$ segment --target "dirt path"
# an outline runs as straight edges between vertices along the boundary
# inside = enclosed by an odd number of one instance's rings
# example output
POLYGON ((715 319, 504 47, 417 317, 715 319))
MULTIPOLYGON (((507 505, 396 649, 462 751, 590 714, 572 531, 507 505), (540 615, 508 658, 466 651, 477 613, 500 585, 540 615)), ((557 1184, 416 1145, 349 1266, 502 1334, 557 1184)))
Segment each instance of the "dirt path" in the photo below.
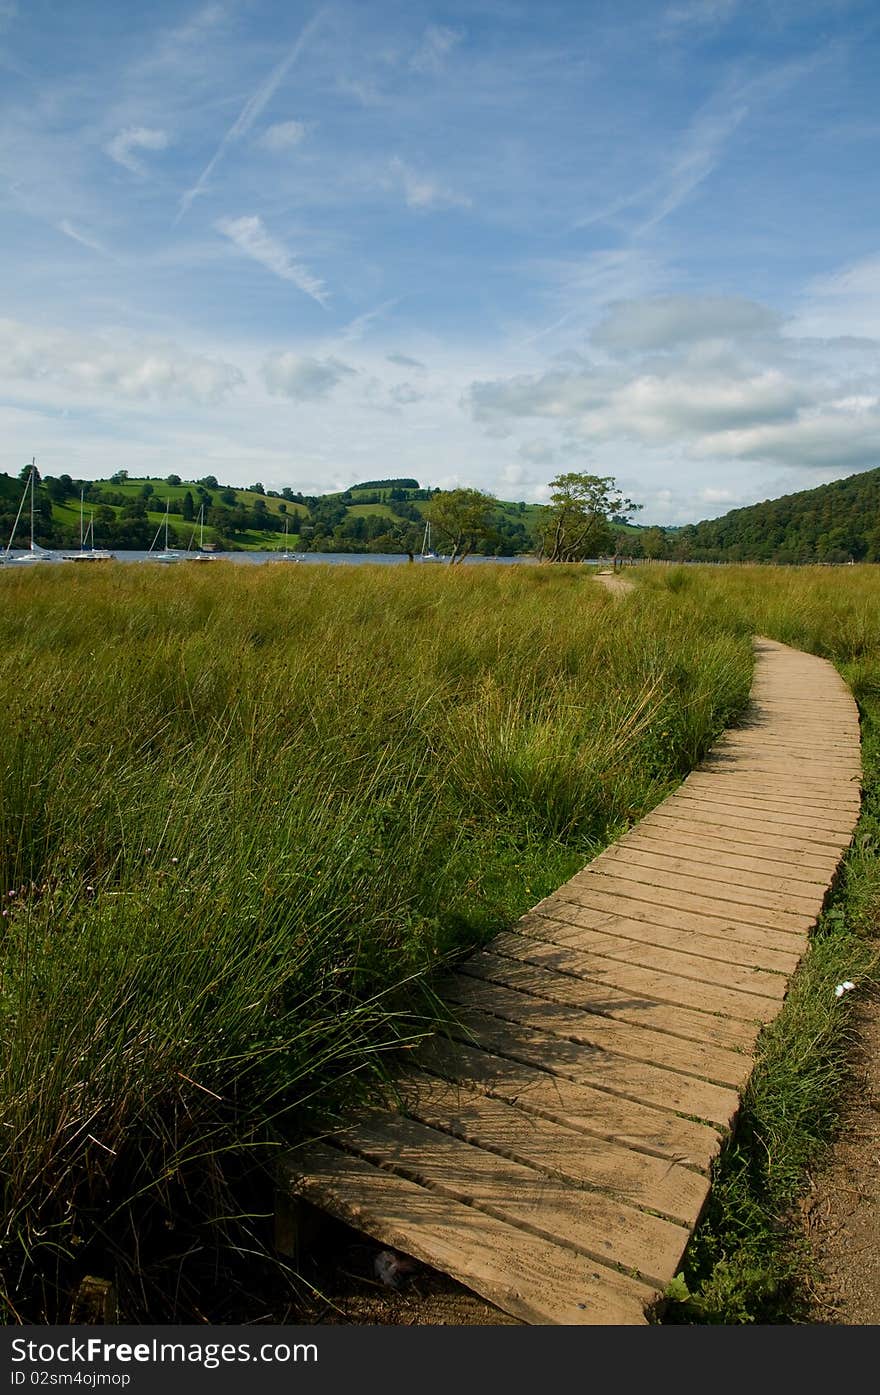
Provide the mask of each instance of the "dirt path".
POLYGON ((804 1228, 813 1253, 818 1274, 811 1317, 812 1322, 851 1325, 880 1325, 880 1015, 877 997, 863 1000, 856 1014, 852 1083, 846 1100, 840 1134, 801 1205, 804 1228))

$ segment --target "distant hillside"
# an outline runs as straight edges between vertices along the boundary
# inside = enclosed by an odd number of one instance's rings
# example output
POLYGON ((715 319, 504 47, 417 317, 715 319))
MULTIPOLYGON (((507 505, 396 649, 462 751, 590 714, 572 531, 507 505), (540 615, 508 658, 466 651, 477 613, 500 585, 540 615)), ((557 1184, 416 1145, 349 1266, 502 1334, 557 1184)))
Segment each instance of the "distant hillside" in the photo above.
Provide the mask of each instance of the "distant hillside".
POLYGON ((697 560, 766 561, 781 563, 880 561, 880 467, 821 486, 732 511, 722 517, 679 528, 672 543, 677 555, 697 560))
MULTIPOLYGON (((69 548, 79 544, 81 512, 87 526, 93 514, 96 546, 145 550, 159 534, 163 542, 167 510, 169 545, 183 548, 197 544, 200 531, 206 544, 221 550, 263 550, 282 546, 286 529, 288 545, 299 551, 400 553, 422 549, 425 507, 435 493, 412 478, 366 481, 340 493, 310 496, 289 489, 267 490, 259 482, 245 489, 222 484, 212 474, 190 482, 174 474, 164 478, 131 478, 123 470, 109 480, 77 480, 65 475, 40 480, 36 491, 35 540, 44 547, 69 548)), ((485 545, 488 555, 509 556, 531 550, 535 505, 497 501, 493 540, 485 545)), ((8 542, 22 495, 23 481, 0 473, 0 548, 8 542)), ((26 546, 29 533, 29 508, 19 524, 14 545, 26 546)))

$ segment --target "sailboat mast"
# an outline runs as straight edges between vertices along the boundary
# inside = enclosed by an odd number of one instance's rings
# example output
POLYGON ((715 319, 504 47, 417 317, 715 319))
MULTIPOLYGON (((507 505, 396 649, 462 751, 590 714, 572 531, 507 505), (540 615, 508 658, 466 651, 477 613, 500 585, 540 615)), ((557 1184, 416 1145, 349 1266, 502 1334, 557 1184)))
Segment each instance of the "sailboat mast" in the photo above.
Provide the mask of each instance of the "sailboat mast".
POLYGON ((165 542, 164 544, 166 553, 168 550, 168 525, 170 502, 170 495, 166 500, 165 532, 165 542))
POLYGON ((84 488, 81 492, 80 530, 80 551, 83 551, 84 543, 83 524, 84 520, 83 516, 84 512, 84 488))
POLYGON ((34 552, 34 526, 35 504, 34 486, 35 476, 35 458, 32 458, 30 481, 31 492, 30 509, 30 551, 34 552))

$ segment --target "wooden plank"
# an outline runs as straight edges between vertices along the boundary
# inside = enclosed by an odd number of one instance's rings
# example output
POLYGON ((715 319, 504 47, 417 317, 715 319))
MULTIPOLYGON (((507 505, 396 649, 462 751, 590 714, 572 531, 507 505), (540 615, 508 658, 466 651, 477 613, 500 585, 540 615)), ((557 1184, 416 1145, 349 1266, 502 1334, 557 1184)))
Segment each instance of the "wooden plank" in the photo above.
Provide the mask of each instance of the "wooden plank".
MULTIPOLYGON (((724 973, 721 982, 737 986, 727 975, 727 966, 742 966, 750 969, 759 968, 790 974, 800 961, 797 951, 780 951, 756 945, 742 944, 723 935, 710 936, 639 921, 618 922, 613 931, 582 926, 566 914, 564 905, 558 905, 552 913, 531 912, 513 927, 516 933, 534 936, 555 945, 573 945, 615 958, 625 958, 634 963, 643 963, 641 956, 646 953, 645 967, 662 967, 654 958, 655 949, 672 950, 694 957, 698 962, 695 978, 708 974, 709 981, 716 981, 717 974, 724 973), (712 967, 698 961, 715 961, 712 967), (560 935, 566 928, 574 933, 560 935)), ((498 938, 492 943, 497 948, 498 938)))
POLYGON ((780 827, 769 827, 758 820, 722 817, 720 811, 707 812, 691 806, 685 811, 683 804, 658 806, 643 822, 646 826, 667 825, 692 831, 701 830, 712 831, 717 835, 729 839, 732 833, 743 847, 754 846, 760 848, 789 851, 814 855, 816 867, 836 866, 843 849, 842 843, 809 838, 802 830, 786 830, 780 827))
MULTIPOLYGON (((530 1023, 521 1005, 513 1001, 519 997, 527 1009, 529 1000, 526 995, 508 994, 512 1010, 503 1016, 480 1009, 478 992, 462 994, 458 1019, 449 1025, 449 1035, 492 1052, 609 1094, 655 1110, 678 1114, 721 1131, 729 1130, 736 1115, 735 1093, 680 1074, 661 1070, 605 1053, 553 1031, 553 1020, 562 1020, 566 1014, 561 1006, 546 1016, 550 1025, 532 1025, 542 1020, 537 1013, 530 1023), (695 1108, 694 1086, 699 1104, 695 1108)), ((505 1000, 497 996, 496 1004, 504 1010, 505 1000)))
POLYGON ((848 839, 852 830, 851 821, 842 817, 838 820, 829 813, 825 814, 773 808, 766 802, 760 804, 756 801, 736 802, 735 797, 720 792, 716 795, 701 791, 692 791, 683 786, 676 796, 677 801, 683 803, 689 808, 692 803, 713 813, 716 808, 723 810, 725 819, 729 811, 752 818, 759 818, 765 826, 793 829, 806 829, 811 834, 827 835, 831 842, 836 844, 840 839, 848 839))
POLYGON ((792 913, 814 920, 821 907, 821 901, 815 897, 771 889, 761 885, 747 885, 739 878, 730 878, 699 876, 692 866, 665 868, 658 860, 642 856, 625 845, 603 853, 591 863, 591 871, 621 877, 651 886, 681 891, 698 898, 708 898, 764 910, 792 913))
POLYGON ((445 1198, 474 1207, 523 1232, 577 1252, 604 1264, 619 1266, 661 1287, 673 1277, 690 1234, 687 1228, 624 1203, 475 1146, 454 1135, 390 1110, 364 1111, 336 1136, 342 1147, 445 1198))
POLYGON ((691 911, 725 921, 729 918, 759 926, 805 933, 812 927, 816 917, 800 913, 775 910, 726 901, 721 897, 713 897, 645 883, 636 879, 633 869, 622 869, 616 874, 595 870, 592 866, 571 879, 566 886, 567 894, 576 900, 581 891, 594 891, 641 901, 679 911, 691 911))
POLYGON ((413 1055, 417 1064, 443 1078, 504 1101, 534 1116, 552 1121, 588 1137, 604 1139, 621 1145, 629 1153, 650 1155, 677 1166, 667 1169, 669 1176, 699 1168, 701 1181, 719 1150, 721 1135, 715 1128, 668 1111, 612 1094, 568 1077, 568 1060, 557 1057, 557 1042, 545 1035, 534 1040, 528 1029, 508 1025, 494 1018, 472 1011, 457 1040, 438 1035, 421 1045, 413 1055), (508 1046, 515 1055, 504 1054, 508 1046), (541 1066, 532 1063, 540 1056, 541 1066))
MULTIPOLYGON (((736 1114, 738 1103, 735 1088, 641 1059, 638 1055, 601 1047, 602 1025, 608 1019, 592 1018, 572 1005, 510 989, 501 984, 463 975, 444 985, 450 1001, 461 1004, 460 1023, 466 1025, 470 1009, 498 1017, 506 1023, 527 1027, 544 1035, 561 1039, 554 1058, 569 1061, 569 1073, 577 1071, 575 1078, 599 1088, 727 1128, 736 1114)), ((692 1071, 700 1071, 702 1054, 696 1045, 688 1061, 692 1071)), ((749 1060, 742 1057, 739 1084, 748 1076, 749 1060)))
POLYGON ((576 944, 560 945, 553 941, 552 932, 544 937, 534 927, 530 933, 504 932, 495 938, 489 947, 492 952, 543 964, 556 971, 591 979, 591 967, 598 956, 604 968, 606 960, 615 960, 693 980, 698 983, 730 988, 779 1000, 785 996, 788 974, 734 964, 719 958, 706 957, 641 941, 608 936, 600 932, 582 931, 576 944))
POLYGON ((722 853, 714 856, 687 855, 669 847, 665 842, 653 843, 649 840, 626 839, 612 846, 601 855, 601 862, 610 864, 621 863, 652 868, 718 885, 730 886, 752 892, 774 891, 778 897, 788 898, 788 903, 806 914, 815 914, 822 904, 827 893, 827 884, 822 881, 811 882, 798 881, 784 875, 782 865, 775 875, 766 869, 762 872, 736 865, 742 858, 733 860, 722 853))
POLYGON ((576 1253, 517 1230, 474 1208, 459 1204, 333 1147, 317 1145, 289 1157, 284 1169, 289 1190, 379 1240, 447 1273, 495 1305, 528 1323, 573 1325, 644 1324, 658 1296, 656 1289, 576 1253))
POLYGON ((408 1081, 402 1105, 404 1112, 433 1128, 448 1131, 465 1141, 570 1182, 595 1188, 628 1205, 645 1207, 690 1225, 704 1204, 709 1188, 708 1178, 690 1169, 602 1137, 595 1137, 554 1122, 466 1085, 425 1074, 408 1081))
POLYGON ((613 931, 631 922, 643 923, 647 927, 664 926, 737 942, 745 946, 766 945, 784 953, 795 953, 799 958, 807 944, 806 932, 794 933, 765 929, 761 926, 743 925, 732 918, 722 919, 651 904, 628 897, 579 888, 576 901, 569 899, 568 887, 564 886, 559 892, 539 903, 535 913, 546 915, 571 925, 613 931))
POLYGON ((621 839, 617 846, 635 847, 654 854, 659 854, 670 860, 677 859, 694 862, 709 869, 734 875, 738 872, 755 874, 783 886, 797 886, 825 896, 828 881, 809 859, 804 866, 801 862, 803 855, 778 853, 776 861, 770 856, 753 856, 758 850, 752 847, 746 853, 742 844, 730 839, 717 838, 710 834, 695 831, 660 834, 656 828, 637 825, 621 839))
MULTIPOLYGON (((542 1013, 549 1030, 559 1031, 575 1040, 732 1086, 741 1084, 748 1072, 749 1054, 690 1037, 684 1038, 656 1028, 639 1027, 633 1022, 625 1023, 590 1010, 589 1003, 595 1002, 603 984, 595 979, 572 973, 560 973, 528 958, 514 958, 490 951, 470 957, 462 967, 461 978, 478 980, 483 986, 478 1006, 492 1012, 492 994, 484 990, 489 983, 497 990, 498 1015, 524 1014, 516 1019, 527 1021, 542 1013), (530 1000, 523 1006, 504 990, 511 990, 530 1000)), ((593 973, 593 957, 569 950, 569 963, 581 963, 593 973)), ((457 1001, 474 1002, 474 987, 466 997, 461 983, 447 988, 457 1001)), ((757 999, 767 1021, 779 1008, 773 1000, 757 999)), ((525 954, 540 956, 540 943, 523 937, 525 954)), ((700 992, 695 992, 692 1010, 699 1007, 700 992)), ((550 953, 566 954, 564 950, 549 945, 550 953)), ((708 1007, 703 1015, 714 1015, 708 1007)))

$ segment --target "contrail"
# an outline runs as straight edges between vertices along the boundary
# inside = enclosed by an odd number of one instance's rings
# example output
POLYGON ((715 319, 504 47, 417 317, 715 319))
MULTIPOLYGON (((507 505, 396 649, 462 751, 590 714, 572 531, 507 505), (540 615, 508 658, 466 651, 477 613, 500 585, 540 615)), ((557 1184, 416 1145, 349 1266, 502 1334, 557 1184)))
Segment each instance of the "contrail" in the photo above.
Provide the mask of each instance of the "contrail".
POLYGON ((224 157, 228 149, 245 135, 256 121, 295 62, 326 13, 325 9, 320 9, 304 27, 289 52, 245 104, 236 120, 223 137, 214 155, 193 186, 182 195, 177 215, 172 225, 176 226, 198 196, 202 194, 213 171, 224 157))

